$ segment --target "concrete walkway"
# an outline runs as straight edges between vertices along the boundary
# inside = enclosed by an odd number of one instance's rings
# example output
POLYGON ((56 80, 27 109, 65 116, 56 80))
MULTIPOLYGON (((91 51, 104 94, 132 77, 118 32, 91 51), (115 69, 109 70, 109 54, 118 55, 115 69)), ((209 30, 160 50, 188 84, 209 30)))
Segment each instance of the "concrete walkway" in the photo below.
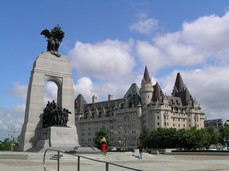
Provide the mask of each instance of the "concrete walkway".
MULTIPOLYGON (((87 154, 83 155, 90 158, 104 161, 117 163, 122 165, 140 169, 146 171, 217 171, 229 171, 229 156, 225 156, 191 155, 152 155, 145 153, 143 154, 143 158, 144 159, 140 160, 130 152, 125 152, 121 153, 118 152, 108 153, 105 157, 100 154, 87 154)), ((33 153, 11 152, 0 152, 0 171, 44 171, 42 160, 43 160, 43 153, 33 153)), ((77 171, 77 158, 65 154, 61 159, 60 166, 60 171, 77 171)), ((84 159, 81 159, 80 166, 80 171, 105 171, 106 169, 104 163, 100 163, 84 159)), ((46 157, 46 171, 57 171, 56 165, 57 161, 50 159, 53 154, 49 153, 46 157)), ((121 168, 114 166, 110 166, 108 171, 128 171, 128 169, 121 168)))

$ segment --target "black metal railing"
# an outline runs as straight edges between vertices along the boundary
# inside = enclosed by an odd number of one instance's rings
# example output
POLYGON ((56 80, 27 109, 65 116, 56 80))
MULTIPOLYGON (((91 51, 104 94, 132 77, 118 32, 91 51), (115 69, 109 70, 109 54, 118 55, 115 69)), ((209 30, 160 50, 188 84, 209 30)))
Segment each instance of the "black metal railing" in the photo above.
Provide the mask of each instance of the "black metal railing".
MULTIPOLYGON (((80 160, 81 158, 105 164, 105 171, 109 171, 109 166, 111 165, 130 170, 138 171, 142 171, 144 170, 129 167, 118 164, 111 162, 104 161, 100 160, 98 160, 91 158, 83 156, 76 154, 69 153, 58 150, 49 149, 45 150, 43 158, 43 163, 44 171, 48 171, 46 169, 46 157, 47 151, 52 151, 57 152, 57 154, 53 155, 51 159, 56 160, 57 160, 57 171, 60 171, 60 158, 64 156, 60 153, 70 155, 76 157, 77 159, 77 171, 80 171, 80 160)), ((93 171, 93 168, 92 169, 93 171)))

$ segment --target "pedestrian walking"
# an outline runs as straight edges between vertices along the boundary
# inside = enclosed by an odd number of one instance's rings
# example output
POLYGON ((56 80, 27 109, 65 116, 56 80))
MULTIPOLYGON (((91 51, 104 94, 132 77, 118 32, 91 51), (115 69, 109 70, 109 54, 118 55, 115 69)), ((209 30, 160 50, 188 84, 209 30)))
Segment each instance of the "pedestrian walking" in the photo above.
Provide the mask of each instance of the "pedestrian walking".
POLYGON ((141 144, 139 146, 138 144, 139 154, 139 159, 142 159, 143 147, 141 144))

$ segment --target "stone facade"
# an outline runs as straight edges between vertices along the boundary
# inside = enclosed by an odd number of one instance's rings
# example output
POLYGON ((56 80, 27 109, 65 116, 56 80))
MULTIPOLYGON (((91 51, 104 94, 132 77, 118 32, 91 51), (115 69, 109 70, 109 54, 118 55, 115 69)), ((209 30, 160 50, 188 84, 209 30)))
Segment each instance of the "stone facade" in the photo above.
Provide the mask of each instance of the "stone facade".
POLYGON ((170 96, 165 95, 158 84, 153 85, 149 75, 147 67, 146 66, 140 89, 138 87, 135 83, 132 84, 122 99, 111 100, 111 95, 108 96, 108 101, 97 102, 97 98, 93 95, 92 103, 87 103, 80 93, 75 100, 76 124, 77 122, 79 141, 80 145, 85 146, 93 146, 93 139, 96 131, 103 127, 111 131, 111 135, 110 135, 112 146, 119 148, 120 142, 124 142, 126 148, 131 148, 135 146, 139 143, 139 137, 143 128, 154 129, 161 127, 162 128, 176 128, 178 129, 194 127, 200 128, 204 128, 204 123, 205 115, 201 111, 200 106, 190 93, 188 89, 183 82, 180 73, 178 73, 173 90, 172 95, 170 96))

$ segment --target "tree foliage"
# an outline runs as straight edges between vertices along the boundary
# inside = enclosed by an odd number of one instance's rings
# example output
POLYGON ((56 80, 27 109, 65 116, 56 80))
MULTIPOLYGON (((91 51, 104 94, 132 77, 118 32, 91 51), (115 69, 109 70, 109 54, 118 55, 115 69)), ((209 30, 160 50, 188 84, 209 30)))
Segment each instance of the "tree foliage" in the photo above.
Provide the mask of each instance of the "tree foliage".
POLYGON ((94 139, 93 138, 94 146, 97 147, 98 149, 102 149, 101 148, 102 143, 101 145, 101 140, 104 136, 106 138, 106 142, 107 148, 108 149, 111 143, 110 140, 110 131, 106 129, 103 127, 102 128, 97 131, 96 131, 94 139))
POLYGON ((0 150, 16 150, 18 148, 19 144, 18 138, 17 140, 14 139, 10 140, 10 138, 5 138, 4 141, 0 141, 0 150))
POLYGON ((220 132, 220 136, 219 140, 221 144, 227 147, 229 146, 229 124, 226 123, 221 127, 220 132))
POLYGON ((150 145, 149 141, 150 143, 149 138, 150 130, 145 128, 144 128, 139 138, 140 139, 140 143, 141 143, 143 147, 149 147, 150 145))
POLYGON ((140 136, 140 141, 143 145, 144 147, 151 148, 157 148, 155 149, 162 148, 170 148, 191 149, 207 149, 209 148, 211 144, 217 144, 218 140, 218 137, 214 129, 196 129, 194 126, 193 128, 176 130, 175 128, 159 128, 150 131, 146 129, 145 128, 140 136))

